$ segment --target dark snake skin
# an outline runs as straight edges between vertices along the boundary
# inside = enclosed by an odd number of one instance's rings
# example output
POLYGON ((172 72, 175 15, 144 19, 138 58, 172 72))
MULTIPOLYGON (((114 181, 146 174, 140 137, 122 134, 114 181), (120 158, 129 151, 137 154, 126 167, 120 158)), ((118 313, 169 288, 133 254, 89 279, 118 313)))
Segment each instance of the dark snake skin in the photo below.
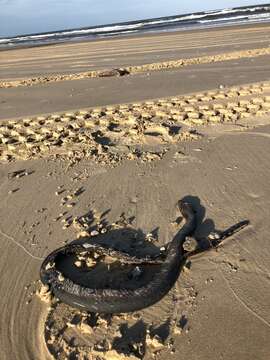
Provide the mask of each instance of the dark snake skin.
MULTIPOLYGON (((183 244, 187 236, 191 235, 196 227, 195 213, 190 204, 179 200, 178 205, 181 213, 186 222, 177 235, 166 247, 166 254, 164 259, 155 259, 148 257, 142 258, 133 257, 116 250, 100 247, 86 243, 84 244, 70 244, 54 251, 45 259, 41 266, 40 273, 40 277, 43 284, 49 285, 50 289, 55 296, 63 302, 73 307, 90 312, 101 313, 124 313, 136 311, 150 306, 162 299, 174 285, 180 273, 182 267, 188 255, 183 248, 183 244), (77 255, 95 250, 96 253, 108 255, 119 259, 125 263, 140 264, 160 264, 159 268, 150 282, 135 289, 115 289, 105 288, 97 289, 83 286, 75 283, 69 279, 62 276, 54 265, 56 258, 60 255, 77 255)), ((248 224, 239 223, 228 230, 224 234, 230 235, 240 227, 242 227, 248 224)), ((201 252, 201 250, 194 250, 191 255, 201 252)), ((225 237, 221 235, 221 239, 225 237)))

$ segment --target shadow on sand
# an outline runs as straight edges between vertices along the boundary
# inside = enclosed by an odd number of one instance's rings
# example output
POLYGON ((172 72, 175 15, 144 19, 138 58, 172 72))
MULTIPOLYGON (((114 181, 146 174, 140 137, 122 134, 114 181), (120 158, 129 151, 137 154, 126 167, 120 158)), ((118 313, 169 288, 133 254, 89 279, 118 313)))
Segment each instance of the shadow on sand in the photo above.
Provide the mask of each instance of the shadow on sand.
MULTIPOLYGON (((79 267, 75 266, 76 259, 74 254, 61 256, 55 265, 65 277, 80 285, 98 288, 129 289, 135 289, 149 283, 161 264, 124 264, 118 261, 111 262, 101 261, 97 261, 94 266, 90 268, 86 266, 79 267), (140 276, 136 276, 136 269, 140 268, 140 276)), ((102 214, 100 224, 109 230, 105 233, 92 237, 84 237, 70 243, 73 244, 83 244, 87 243, 100 245, 104 247, 112 248, 138 258, 142 258, 148 256, 161 260, 165 255, 158 246, 148 241, 146 236, 141 229, 136 230, 127 225, 132 223, 132 218, 126 218, 124 213, 121 215, 120 228, 110 230, 110 225, 106 218, 111 209, 108 209, 102 214)), ((164 344, 170 336, 171 326, 171 320, 168 313, 168 320, 156 327, 146 323, 142 319, 138 319, 135 323, 129 325, 128 322, 120 325, 119 330, 119 335, 115 337, 110 347, 120 353, 128 355, 132 354, 141 359, 145 356, 147 349, 147 333, 153 337, 157 336, 164 344)), ((196 228, 192 236, 198 244, 197 249, 194 253, 202 252, 216 247, 226 237, 231 235, 240 228, 247 225, 247 221, 241 222, 222 232, 215 229, 215 225, 212 219, 206 218, 206 209, 201 203, 199 198, 195 196, 187 196, 182 200, 191 204, 196 216, 196 228), (213 232, 221 236, 210 243, 209 234, 213 232)), ((89 211, 88 213, 82 216, 82 223, 89 233, 94 230, 97 230, 93 212, 89 211)), ((89 314, 89 325, 95 328, 99 314, 89 314)), ((178 319, 178 326, 183 329, 189 320, 183 315, 178 319)), ((159 228, 157 226, 152 233, 157 240, 158 232, 159 228)), ((53 355, 55 351, 54 347, 47 345, 53 355)), ((184 265, 188 256, 184 256, 182 266, 184 265)), ((48 330, 45 334, 45 338, 49 337, 48 330)), ((71 353, 69 359, 73 358, 71 353)), ((179 233, 175 234, 176 239, 179 233)), ((75 310, 70 309, 70 313, 75 310)))

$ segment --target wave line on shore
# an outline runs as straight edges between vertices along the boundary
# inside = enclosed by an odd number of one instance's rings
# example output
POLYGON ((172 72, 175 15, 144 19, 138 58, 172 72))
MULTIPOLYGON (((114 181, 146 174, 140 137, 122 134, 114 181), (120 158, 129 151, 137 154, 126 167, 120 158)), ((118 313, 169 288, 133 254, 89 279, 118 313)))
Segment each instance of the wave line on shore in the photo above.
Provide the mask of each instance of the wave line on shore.
POLYGON ((11 236, 7 234, 0 229, 0 234, 6 238, 6 239, 10 240, 23 250, 24 252, 32 258, 36 260, 41 260, 41 262, 44 258, 39 257, 32 254, 21 244, 17 241, 11 236))

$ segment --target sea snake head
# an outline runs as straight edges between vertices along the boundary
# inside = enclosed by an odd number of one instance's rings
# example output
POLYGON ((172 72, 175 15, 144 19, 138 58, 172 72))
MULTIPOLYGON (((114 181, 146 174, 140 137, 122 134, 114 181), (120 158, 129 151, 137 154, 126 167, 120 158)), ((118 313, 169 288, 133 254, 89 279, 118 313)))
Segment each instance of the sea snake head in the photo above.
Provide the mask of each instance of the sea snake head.
POLYGON ((191 205, 183 200, 179 200, 178 202, 178 206, 181 213, 185 219, 189 219, 190 217, 194 215, 194 212, 191 205))

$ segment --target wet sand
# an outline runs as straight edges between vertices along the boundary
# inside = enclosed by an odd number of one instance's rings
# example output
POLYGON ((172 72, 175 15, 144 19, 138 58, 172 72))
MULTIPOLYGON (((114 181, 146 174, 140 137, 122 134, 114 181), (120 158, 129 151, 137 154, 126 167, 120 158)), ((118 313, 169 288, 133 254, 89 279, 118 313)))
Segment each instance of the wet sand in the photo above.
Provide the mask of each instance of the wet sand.
POLYGON ((5 51, 0 51, 0 80, 31 78, 37 76, 44 76, 54 74, 67 74, 104 69, 140 65, 155 62, 175 60, 181 58, 185 59, 243 50, 261 48, 269 46, 269 37, 270 25, 266 23, 258 25, 234 26, 220 28, 145 35, 111 39, 55 45, 5 51))
POLYGON ((231 61, 212 64, 195 65, 178 70, 162 71, 157 71, 150 73, 133 75, 128 77, 96 78, 90 79, 59 82, 37 86, 12 88, 8 89, 0 89, 0 99, 1 106, 0 119, 36 115, 53 112, 62 112, 96 106, 104 106, 114 104, 136 101, 150 100, 168 96, 174 96, 191 93, 199 91, 218 90, 220 85, 227 86, 236 86, 253 82, 265 81, 270 79, 270 56, 263 56, 256 59, 242 59, 235 61, 231 61))
MULTIPOLYGON (((269 355, 270 304, 269 229, 268 214, 270 210, 269 194, 270 86, 268 55, 217 63, 192 65, 178 70, 157 71, 124 77, 63 81, 45 85, 0 89, 1 103, 0 142, 0 191, 1 197, 0 220, 1 319, 0 354, 1 359, 159 359, 178 359, 184 354, 191 359, 214 359, 267 360, 269 355), (182 198, 191 202, 196 210, 198 225, 194 236, 199 242, 216 229, 221 230, 243 219, 250 219, 250 225, 227 241, 217 250, 189 259, 172 291, 153 307, 131 314, 93 317, 58 302, 42 288, 38 280, 41 261, 52 250, 86 235, 94 241, 105 236, 108 242, 122 249, 135 251, 130 244, 136 239, 135 249, 144 254, 149 246, 161 246, 170 241, 180 228, 177 201, 182 198), (120 236, 113 240, 112 232, 132 233, 131 240, 120 236), (74 97, 67 96, 72 86, 74 97)), ((249 40, 248 32, 241 32, 241 41, 249 40)), ((91 47, 90 43, 67 45, 91 47)), ((257 31, 268 28, 258 26, 257 31)), ((39 48, 45 52, 50 48, 39 48)))

